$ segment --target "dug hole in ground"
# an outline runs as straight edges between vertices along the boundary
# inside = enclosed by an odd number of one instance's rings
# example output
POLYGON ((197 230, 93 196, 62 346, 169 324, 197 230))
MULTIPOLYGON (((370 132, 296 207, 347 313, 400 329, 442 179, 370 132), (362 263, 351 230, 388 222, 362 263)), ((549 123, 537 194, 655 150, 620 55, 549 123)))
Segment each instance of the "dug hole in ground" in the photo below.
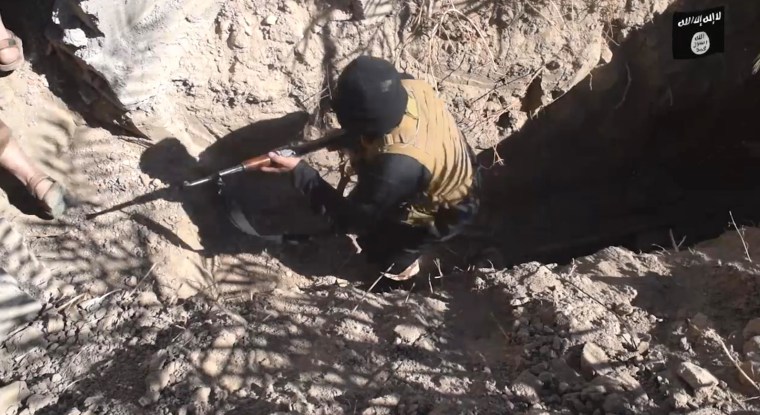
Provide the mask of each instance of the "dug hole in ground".
MULTIPOLYGON (((72 192, 75 202, 68 217, 54 222, 38 216, 18 184, 3 176, 1 309, 0 414, 36 414, 752 414, 760 410, 760 232, 757 228, 759 148, 754 128, 760 95, 752 69, 759 47, 760 2, 740 1, 444 0, 176 1, 43 0, 0 4, 3 22, 23 39, 27 64, 0 82, 0 114, 27 152, 72 192), (364 53, 385 57, 413 76, 430 81, 444 97, 484 167, 483 211, 477 234, 440 247, 438 267, 405 284, 378 283, 348 238, 324 238, 299 246, 274 245, 247 237, 229 225, 212 186, 187 191, 161 190, 172 183, 201 176, 289 141, 315 138, 337 124, 329 110, 329 94, 342 67, 364 53), (671 48, 673 12, 703 10, 725 5, 725 52, 697 59, 673 60, 671 48), (86 215, 137 198, 135 204, 93 218, 86 215)), ((284 178, 250 175, 229 183, 247 197, 242 204, 266 231, 317 229, 323 225, 284 178)), ((336 156, 322 152, 308 156, 331 183, 337 183, 336 156)))

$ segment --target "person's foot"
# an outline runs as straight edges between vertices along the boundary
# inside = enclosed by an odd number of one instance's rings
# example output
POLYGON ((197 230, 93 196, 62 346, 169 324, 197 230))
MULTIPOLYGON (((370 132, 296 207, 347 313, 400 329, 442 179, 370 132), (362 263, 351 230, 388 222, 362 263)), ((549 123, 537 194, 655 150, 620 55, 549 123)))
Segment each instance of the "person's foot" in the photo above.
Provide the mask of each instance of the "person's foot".
POLYGON ((385 272, 382 274, 387 278, 397 281, 406 281, 419 274, 420 270, 420 259, 418 258, 411 264, 399 274, 393 274, 385 272))
POLYGON ((47 213, 56 218, 60 217, 65 211, 67 206, 64 198, 65 194, 64 188, 58 183, 48 176, 41 173, 31 178, 27 183, 27 189, 41 204, 47 213))
POLYGON ((23 59, 23 53, 20 39, 16 37, 12 31, 7 29, 0 31, 0 70, 7 71, 14 70, 23 59))

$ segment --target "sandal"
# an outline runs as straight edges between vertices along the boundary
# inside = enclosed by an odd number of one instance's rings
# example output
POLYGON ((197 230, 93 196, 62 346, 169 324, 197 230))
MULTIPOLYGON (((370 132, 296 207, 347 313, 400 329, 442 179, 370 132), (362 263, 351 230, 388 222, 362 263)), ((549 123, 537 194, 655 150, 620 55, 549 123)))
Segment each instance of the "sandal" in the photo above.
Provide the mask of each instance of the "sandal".
POLYGON ((19 68, 23 64, 25 60, 23 51, 23 47, 21 39, 14 34, 11 30, 7 29, 5 30, 12 36, 5 39, 0 40, 0 50, 16 47, 19 51, 19 57, 14 61, 10 63, 6 64, 0 64, 0 72, 11 72, 19 68))
POLYGON ((32 178, 27 186, 28 191, 39 200, 45 212, 55 218, 59 218, 65 211, 67 207, 64 197, 65 195, 65 190, 60 184, 50 177, 42 173, 40 173, 32 178), (40 183, 45 181, 48 181, 52 183, 51 187, 40 197, 36 197, 37 193, 36 190, 40 183))
POLYGON ((413 263, 409 265, 406 269, 399 274, 393 274, 385 272, 382 273, 383 276, 392 280, 397 281, 406 281, 419 274, 420 270, 420 259, 416 259, 413 263))

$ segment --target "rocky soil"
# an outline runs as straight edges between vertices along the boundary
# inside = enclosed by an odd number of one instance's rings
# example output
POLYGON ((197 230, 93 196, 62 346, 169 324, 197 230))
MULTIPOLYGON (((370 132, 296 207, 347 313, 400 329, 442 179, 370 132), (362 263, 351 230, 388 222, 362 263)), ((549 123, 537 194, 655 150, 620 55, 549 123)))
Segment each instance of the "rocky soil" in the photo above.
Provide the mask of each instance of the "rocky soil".
MULTIPOLYGON (((334 123, 327 111, 329 88, 342 65, 362 51, 386 56, 412 74, 434 82, 451 105, 474 147, 482 151, 514 135, 530 120, 612 60, 617 45, 665 11, 670 1, 408 2, 365 0, 324 2, 208 0, 115 3, 98 0, 58 1, 28 7, 0 6, 4 22, 23 36, 29 65, 0 81, 0 114, 32 157, 71 189, 74 205, 68 218, 55 222, 38 217, 12 179, 0 178, 8 200, 3 200, 0 235, 3 276, 0 280, 0 370, 0 414, 550 414, 747 414, 760 412, 760 267, 760 230, 727 224, 721 237, 697 243, 679 244, 638 252, 617 245, 581 254, 563 264, 524 261, 505 264, 494 250, 481 250, 478 263, 456 268, 475 249, 453 244, 442 250, 443 265, 407 284, 376 283, 377 273, 361 261, 349 238, 327 238, 300 246, 278 246, 244 237, 227 223, 212 187, 183 192, 165 187, 297 137, 313 138, 334 123), (89 214, 146 194, 139 204, 93 218, 89 214)), ((244 188, 264 227, 300 229, 321 226, 283 179, 251 176, 233 183, 244 188)), ((596 72, 593 89, 628 89, 624 72, 596 72)), ((318 153, 310 159, 334 182, 333 157, 318 153)), ((515 215, 513 209, 487 215, 515 215)), ((519 237, 507 245, 527 245, 519 237)))
MULTIPOLYGON (((33 322, 22 326, 3 343, 0 376, 3 380, 2 399, 17 404, 20 414, 137 414, 360 413, 364 414, 527 413, 635 414, 640 413, 755 413, 757 391, 731 361, 735 361, 757 382, 759 320, 760 269, 746 259, 736 232, 685 251, 638 254, 614 246, 565 266, 529 263, 506 270, 483 269, 445 275, 434 282, 417 281, 416 286, 370 293, 336 277, 315 277, 298 289, 275 289, 232 302, 199 294, 174 303, 162 301, 142 278, 128 278, 123 287, 101 295, 51 301, 33 322)), ((744 239, 760 244, 760 230, 747 229, 744 239)))

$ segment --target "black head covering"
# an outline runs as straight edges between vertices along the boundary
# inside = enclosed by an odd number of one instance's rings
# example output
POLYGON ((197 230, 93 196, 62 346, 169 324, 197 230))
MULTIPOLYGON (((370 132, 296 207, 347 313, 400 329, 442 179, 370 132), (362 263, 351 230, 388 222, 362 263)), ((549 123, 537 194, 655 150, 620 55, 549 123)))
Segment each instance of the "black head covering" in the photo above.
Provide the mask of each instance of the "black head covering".
POLYGON ((401 84, 401 76, 392 64, 385 60, 369 56, 360 56, 347 65, 338 80, 337 90, 333 102, 333 106, 342 127, 348 131, 369 136, 379 136, 384 135, 400 124, 406 109, 408 97, 407 92, 401 84))

